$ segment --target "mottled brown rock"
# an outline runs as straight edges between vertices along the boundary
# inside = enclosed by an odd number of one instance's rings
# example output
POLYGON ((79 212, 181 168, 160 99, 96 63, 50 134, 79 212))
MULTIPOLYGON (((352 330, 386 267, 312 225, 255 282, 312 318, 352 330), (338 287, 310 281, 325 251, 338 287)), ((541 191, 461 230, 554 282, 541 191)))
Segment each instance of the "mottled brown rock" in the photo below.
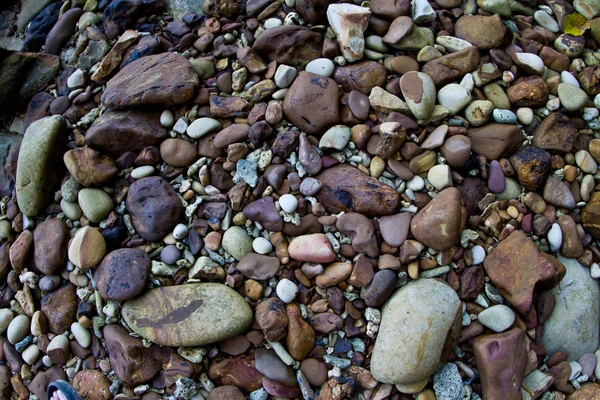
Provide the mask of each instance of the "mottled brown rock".
POLYGON ((410 16, 411 6, 411 2, 408 0, 373 0, 371 3, 371 9, 374 14, 383 16, 389 19, 393 19, 400 16, 410 16))
POLYGON ((484 335, 477 337, 473 344, 475 358, 480 375, 482 390, 482 396, 486 399, 496 400, 515 399, 521 399, 521 384, 525 375, 527 364, 527 352, 525 334, 521 329, 515 328, 506 332, 484 335))
POLYGON ((466 223, 466 210, 464 206, 460 192, 455 188, 451 187, 443 190, 421 210, 415 215, 411 221, 411 231, 413 235, 418 241, 427 246, 441 251, 446 250, 453 246, 457 241, 466 223))
POLYGON ((108 83, 102 97, 102 103, 108 108, 125 108, 152 104, 173 105, 185 103, 192 99, 200 83, 198 77, 189 61, 176 53, 164 53, 162 54, 143 57, 129 64, 118 72, 108 83))
POLYGON ((466 73, 474 71, 479 65, 480 58, 478 49, 475 47, 471 47, 446 55, 428 62, 422 67, 421 71, 431 77, 436 86, 444 85, 456 80, 461 79, 466 73))
POLYGON ((61 219, 53 218, 39 224, 33 233, 34 253, 34 264, 39 271, 47 275, 53 275, 59 272, 65 265, 69 240, 69 228, 61 219))
POLYGON ((373 61, 364 61, 346 66, 339 66, 334 70, 333 78, 342 88, 345 92, 349 92, 352 90, 357 90, 367 95, 368 95, 373 87, 385 85, 387 74, 386 70, 383 65, 373 61))
POLYGON ((532 310, 534 290, 553 288, 562 278, 566 271, 562 263, 550 255, 542 253, 531 239, 520 231, 515 230, 494 249, 486 258, 483 264, 486 272, 491 281, 505 298, 519 313, 526 315, 532 310))
POLYGON ((518 79, 507 89, 506 93, 510 101, 514 106, 523 107, 540 107, 545 105, 549 97, 549 91, 548 86, 542 78, 538 76, 526 76, 518 79))
POLYGON ((70 329, 70 325, 75 321, 77 305, 76 287, 70 283, 43 297, 41 301, 41 310, 47 319, 50 331, 56 334, 61 334, 70 329))
POLYGON ((322 35, 305 27, 294 25, 283 25, 281 26, 268 29, 263 32, 254 43, 253 49, 271 62, 276 60, 278 64, 283 64, 302 69, 311 61, 321 56, 322 39, 322 35))
POLYGON ((580 389, 577 390, 572 394, 567 397, 568 400, 600 400, 600 384, 590 382, 586 382, 581 385, 580 389))
POLYGON ((173 189, 166 180, 161 177, 148 177, 137 180, 130 186, 126 201, 127 210, 130 213, 133 225, 140 236, 146 240, 151 241, 156 241, 165 237, 183 217, 184 213, 184 208, 179 198, 173 189))
POLYGON ((151 266, 150 258, 142 250, 136 249, 118 249, 106 255, 96 270, 94 277, 100 295, 106 300, 125 301, 136 297, 143 292, 147 282, 151 266))
POLYGON ((254 349, 245 354, 237 357, 227 357, 217 356, 211 363, 208 372, 209 377, 217 386, 229 385, 233 385, 246 392, 250 392, 261 388, 263 375, 255 368, 255 360, 254 349))
POLYGON ((286 95, 283 104, 283 111, 287 119, 300 129, 309 134, 321 134, 324 129, 339 122, 339 90, 335 81, 329 78, 306 72, 301 72, 292 85, 286 95))
POLYGON ((237 269, 246 277, 257 280, 265 280, 274 276, 280 268, 280 262, 278 258, 260 254, 253 253, 249 253, 241 259, 237 265, 237 269))
POLYGON ((102 185, 115 176, 118 171, 113 159, 86 146, 70 150, 64 154, 63 159, 66 166, 73 178, 86 187, 102 185))
POLYGON ((73 379, 73 386, 84 400, 111 400, 113 396, 110 391, 111 383, 106 376, 97 370, 89 369, 78 372, 73 379))
POLYGON ((26 266, 30 256, 33 242, 33 236, 31 232, 26 230, 20 233, 17 238, 10 247, 9 257, 14 271, 20 274, 26 266))
POLYGON ((586 68, 581 71, 578 76, 578 80, 580 83, 582 88, 588 95, 593 96, 600 93, 600 66, 594 65, 586 68))
POLYGON ((288 352, 295 360, 301 361, 307 358, 316 345, 316 335, 314 329, 303 318, 299 307, 297 303, 292 303, 285 306, 288 319, 288 333, 286 337, 285 345, 288 352))
POLYGON ((532 145, 545 150, 552 154, 571 153, 577 132, 577 128, 570 122, 568 117, 558 112, 554 112, 544 119, 537 127, 533 133, 532 145))
POLYGON ((519 127, 514 125, 495 123, 490 123, 478 128, 472 128, 468 130, 468 137, 471 142, 471 150, 475 153, 485 156, 488 161, 496 160, 511 155, 522 143, 524 139, 523 135, 519 127))
POLYGON ((477 265, 466 268, 460 276, 460 288, 457 292, 461 300, 475 300, 484 287, 484 280, 485 276, 483 270, 481 266, 477 265))
POLYGON ((508 29, 498 14, 492 16, 470 15, 463 16, 456 21, 455 28, 455 36, 469 42, 481 50, 487 50, 501 46, 507 34, 508 29))
POLYGON ((155 145, 167 137, 167 131, 160 123, 160 111, 148 111, 126 110, 122 111, 108 110, 98 117, 88 130, 85 137, 87 145, 111 156, 116 158, 128 151, 139 152, 146 147, 155 145))
POLYGON ((581 213, 582 225, 586 231, 592 235, 595 239, 600 239, 600 192, 594 192, 591 196, 585 207, 583 209, 581 213))
POLYGON ((315 195, 329 213, 338 213, 342 211, 353 211, 369 217, 394 214, 399 206, 399 196, 393 188, 380 182, 375 179, 364 174, 357 169, 347 164, 343 164, 328 168, 315 177, 324 184, 322 189, 315 195))
POLYGON ((210 106, 210 112, 213 117, 219 118, 242 117, 246 117, 252 108, 252 104, 247 102, 240 97, 228 97, 218 96, 210 96, 209 100, 210 106))
POLYGON ((106 346, 110 360, 110 364, 119 380, 129 387, 135 386, 151 379, 156 373, 162 369, 163 364, 168 361, 171 350, 167 347, 162 347, 155 345, 149 347, 145 347, 141 338, 137 338, 130 336, 127 330, 121 325, 108 325, 103 330, 106 346))
POLYGON ((231 385, 225 385, 227 386, 222 386, 214 388, 207 396, 207 400, 245 400, 246 397, 244 395, 238 387, 231 385))
POLYGON ((543 185, 550 174, 551 170, 551 155, 544 150, 531 146, 527 146, 520 149, 510 157, 510 161, 513 167, 516 172, 520 182, 526 189, 534 191, 543 185))
POLYGON ((278 341, 284 338, 287 332, 288 324, 288 319, 284 302, 277 298, 270 298, 258 304, 256 308, 255 318, 257 323, 262 330, 266 339, 272 341, 278 341))
POLYGON ((182 139, 176 139, 170 138, 161 143, 160 148, 160 154, 162 158, 166 163, 175 167, 187 167, 193 164, 198 157, 198 152, 194 145, 182 139))
POLYGON ((351 238, 353 249, 360 253, 365 253, 370 256, 375 257, 379 255, 379 249, 375 235, 373 225, 370 220, 363 215, 356 213, 347 213, 338 218, 336 225, 336 229, 351 238))
POLYGON ((327 8, 330 3, 326 0, 298 0, 295 6, 297 11, 301 14, 305 21, 313 25, 317 25, 325 22, 325 17, 327 8))

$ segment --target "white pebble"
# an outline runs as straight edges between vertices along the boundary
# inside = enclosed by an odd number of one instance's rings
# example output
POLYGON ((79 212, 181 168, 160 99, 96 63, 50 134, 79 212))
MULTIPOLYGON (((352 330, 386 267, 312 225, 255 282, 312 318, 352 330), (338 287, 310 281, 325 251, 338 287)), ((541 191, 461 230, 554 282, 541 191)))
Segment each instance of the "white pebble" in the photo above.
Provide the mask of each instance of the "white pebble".
POLYGON ((582 372, 582 367, 579 363, 575 361, 570 361, 569 364, 571 368, 571 374, 569 378, 569 380, 573 380, 579 376, 582 372))
POLYGON ((291 213, 296 211, 298 205, 298 201, 295 196, 294 196, 290 194, 285 194, 280 197, 279 202, 281 209, 287 213, 291 213))
POLYGON ((13 313, 10 309, 4 308, 0 310, 0 334, 4 334, 5 333, 14 317, 13 313))
POLYGON ((270 242, 266 239, 263 237, 257 237, 257 238, 253 240, 252 246, 255 252, 259 254, 267 254, 272 250, 272 246, 270 242))
POLYGON ((474 88, 474 80, 472 75, 470 74, 466 74, 462 79, 460 83, 460 85, 467 89, 470 92, 472 92, 474 88))
POLYGON ((416 175, 409 182, 408 180, 406 187, 411 190, 417 192, 415 191, 420 191, 425 187, 425 183, 423 179, 420 176, 416 175))
POLYGON ((173 237, 178 240, 180 240, 186 237, 188 233, 188 229, 185 225, 180 223, 176 225, 173 231, 173 237))
POLYGON ((486 253, 483 247, 479 245, 475 245, 471 250, 472 251, 473 265, 477 265, 481 264, 484 260, 486 256, 486 253))
POLYGON ((150 176, 154 173, 155 169, 153 166, 149 165, 144 165, 146 166, 142 166, 138 167, 131 171, 131 177, 135 179, 139 179, 150 176))
POLYGON ((282 25, 283 23, 280 19, 276 18, 270 18, 266 20, 264 24, 264 28, 267 29, 277 27, 282 25))
POLYGON ((39 358, 41 353, 39 349, 36 344, 32 344, 29 346, 23 351, 22 356, 23 361, 28 364, 31 365, 35 364, 39 358))
POLYGON ((515 315, 513 311, 508 307, 504 305, 496 305, 484 310, 478 314, 478 321, 483 325, 495 332, 502 332, 509 328, 513 324, 515 320, 515 315))
POLYGON ((429 170, 427 177, 428 181, 434 186, 436 190, 440 191, 452 185, 452 179, 451 170, 448 165, 436 165, 429 170))
POLYGON ((591 277, 595 279, 596 279, 600 278, 600 265, 596 263, 593 263, 590 268, 591 277))
POLYGON ((583 109, 583 113, 582 118, 586 121, 590 121, 599 116, 599 110, 595 108, 589 107, 587 107, 583 109))
POLYGON ((298 288, 293 282, 288 279, 284 278, 284 279, 280 280, 276 287, 276 291, 277 295, 284 303, 288 303, 292 302, 295 298, 298 292, 298 288))
POLYGON ((165 110, 161 113, 160 120, 160 124, 167 128, 171 128, 174 124, 174 117, 173 113, 169 110, 165 110))
POLYGON ((305 69, 306 72, 308 72, 327 77, 331 76, 333 74, 335 67, 334 63, 330 60, 326 58, 318 58, 308 63, 305 69))
POLYGON ((276 85, 280 88, 285 88, 289 87, 297 76, 297 71, 295 68, 282 64, 281 64, 276 71, 274 78, 276 85))
POLYGON ((522 107, 517 110, 516 114, 518 119, 521 124, 525 125, 529 125, 533 122, 534 118, 534 114, 532 109, 527 107, 522 107))
POLYGON ((562 242, 562 232, 560 227, 558 223, 554 223, 548 233, 547 237, 551 252, 555 252, 560 249, 562 242))
POLYGON ((77 322, 71 323, 71 331, 74 337, 78 344, 84 348, 90 347, 92 342, 91 333, 85 328, 77 322))
POLYGON ((67 84, 68 88, 73 89, 80 88, 84 86, 85 86, 86 80, 86 73, 85 71, 81 69, 77 69, 76 71, 71 74, 67 80, 67 84))
POLYGON ((579 88, 580 87, 580 83, 578 81, 572 74, 567 71, 562 71, 560 77, 561 75, 561 81, 564 83, 568 83, 573 85, 579 88))

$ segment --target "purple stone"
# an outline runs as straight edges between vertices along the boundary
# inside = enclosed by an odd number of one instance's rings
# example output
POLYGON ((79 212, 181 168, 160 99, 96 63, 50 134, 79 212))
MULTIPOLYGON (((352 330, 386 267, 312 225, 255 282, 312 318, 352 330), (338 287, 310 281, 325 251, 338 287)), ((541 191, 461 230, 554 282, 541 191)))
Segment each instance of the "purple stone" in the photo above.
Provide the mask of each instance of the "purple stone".
POLYGON ((526 233, 530 233, 532 232, 533 224, 533 215, 531 214, 526 214, 522 220, 521 225, 522 230, 526 233))
POLYGON ((501 193, 505 190, 506 186, 506 179, 503 171, 499 162, 495 160, 490 163, 489 172, 488 184, 488 188, 491 193, 497 194, 501 193))
POLYGON ((161 261, 165 263, 165 264, 169 264, 171 265, 176 263, 179 259, 181 255, 181 253, 178 248, 174 245, 169 245, 162 249, 160 256, 161 260, 161 261))

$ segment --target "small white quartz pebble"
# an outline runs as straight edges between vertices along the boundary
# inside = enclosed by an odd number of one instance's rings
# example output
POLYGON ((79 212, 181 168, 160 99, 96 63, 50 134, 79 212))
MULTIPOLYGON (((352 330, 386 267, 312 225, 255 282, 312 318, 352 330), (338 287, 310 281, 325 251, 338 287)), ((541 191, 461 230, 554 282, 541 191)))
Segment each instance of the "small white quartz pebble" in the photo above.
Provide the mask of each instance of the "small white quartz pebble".
POLYGON ((593 263, 590 268, 591 277, 595 279, 596 279, 600 278, 600 265, 596 263, 593 263))
POLYGON ((496 332, 502 332, 509 328, 513 324, 515 320, 515 315, 513 311, 508 307, 504 305, 496 305, 484 310, 478 314, 478 320, 481 324, 490 329, 496 332))
POLYGON ((533 121, 534 117, 533 110, 530 108, 526 107, 522 107, 517 110, 516 114, 519 121, 521 123, 524 125, 530 125, 533 121))
POLYGON ((263 237, 258 237, 253 241, 252 246, 255 252, 259 254, 265 254, 269 253, 272 249, 272 245, 271 244, 268 240, 263 237))
POLYGON ((558 223, 554 223, 547 236, 549 245, 550 245, 550 249, 553 253, 554 252, 559 250, 562 243, 562 232, 560 227, 558 223))
POLYGON ((483 247, 479 245, 475 245, 471 250, 472 252, 473 261, 473 265, 477 265, 481 264, 484 260, 486 256, 486 255, 485 251, 483 247))
POLYGON ((173 236, 175 239, 180 240, 186 237, 188 233, 188 229, 185 225, 180 223, 176 225, 173 231, 173 236))
POLYGON ((569 376, 569 380, 573 380, 579 376, 582 372, 582 367, 579 363, 575 361, 570 361, 569 364, 571 368, 571 375, 569 376))
POLYGON ((295 211, 296 211, 298 205, 298 201, 295 196, 294 196, 290 194, 285 194, 280 197, 279 202, 281 209, 287 213, 291 213, 295 211))
POLYGON ((288 303, 292 302, 295 298, 298 292, 298 288, 293 282, 288 279, 284 278, 285 279, 281 279, 277 285, 276 290, 277 295, 284 303, 288 303))
POLYGON ((174 124, 175 122, 173 113, 169 110, 165 110, 161 113, 160 120, 160 124, 167 128, 171 128, 174 124))
POLYGON ((150 176, 154 173, 155 169, 153 166, 149 165, 144 165, 146 166, 142 166, 138 167, 131 171, 131 177, 135 179, 141 179, 141 178, 150 176))
POLYGON ((425 184, 424 180, 420 176, 416 175, 409 181, 408 180, 406 187, 411 190, 416 192, 421 190, 424 188, 425 184))

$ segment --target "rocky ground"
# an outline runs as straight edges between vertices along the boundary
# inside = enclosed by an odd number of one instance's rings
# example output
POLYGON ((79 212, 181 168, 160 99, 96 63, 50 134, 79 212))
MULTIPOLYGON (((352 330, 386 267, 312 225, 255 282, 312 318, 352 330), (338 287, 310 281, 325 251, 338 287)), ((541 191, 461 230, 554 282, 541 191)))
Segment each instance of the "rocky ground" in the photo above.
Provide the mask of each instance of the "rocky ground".
POLYGON ((283 398, 300 399, 425 400, 600 399, 600 375, 600 189, 596 191, 600 158, 600 0, 380 0, 336 4, 321 0, 42 0, 4 1, 0 15, 0 366, 0 399, 46 399, 46 387, 57 379, 69 380, 85 400, 170 398, 220 400, 283 398))

